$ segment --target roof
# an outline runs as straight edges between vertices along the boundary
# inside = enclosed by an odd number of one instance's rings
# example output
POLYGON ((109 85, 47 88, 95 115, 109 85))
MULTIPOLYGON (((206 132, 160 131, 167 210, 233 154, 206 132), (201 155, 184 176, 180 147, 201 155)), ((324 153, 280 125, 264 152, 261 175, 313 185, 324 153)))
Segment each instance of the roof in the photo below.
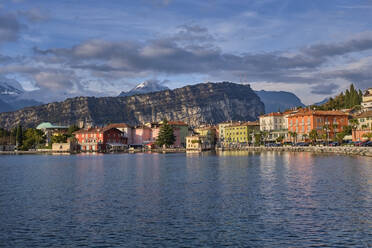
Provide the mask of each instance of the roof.
POLYGON ((260 126, 259 121, 249 121, 244 123, 241 125, 255 126, 259 126, 259 124, 260 126))
POLYGON ((361 118, 372 117, 372 111, 365 111, 367 112, 362 112, 362 113, 356 116, 356 118, 361 118))
POLYGON ((99 133, 108 131, 112 129, 118 130, 117 131, 122 133, 121 131, 116 128, 107 126, 103 128, 95 128, 85 129, 81 129, 73 133, 73 134, 86 133, 99 133))
POLYGON ((68 129, 68 126, 60 126, 54 125, 49 122, 44 122, 42 123, 41 123, 35 128, 40 130, 41 129, 68 129))
POLYGON ((168 121, 168 124, 171 125, 186 126, 188 126, 185 122, 181 121, 168 121))
POLYGON ((205 126, 203 127, 198 127, 194 129, 203 130, 213 130, 217 128, 214 126, 205 126))
POLYGON ((106 127, 117 128, 131 128, 131 126, 125 123, 113 123, 111 124, 110 124, 106 127))
POLYGON ((271 113, 265 114, 258 117, 262 117, 277 116, 283 116, 283 113, 277 112, 273 112, 271 113))
POLYGON ((313 115, 330 116, 348 116, 348 114, 342 111, 336 110, 332 111, 314 110, 310 110, 310 111, 295 113, 290 115, 290 117, 297 116, 306 116, 313 115))

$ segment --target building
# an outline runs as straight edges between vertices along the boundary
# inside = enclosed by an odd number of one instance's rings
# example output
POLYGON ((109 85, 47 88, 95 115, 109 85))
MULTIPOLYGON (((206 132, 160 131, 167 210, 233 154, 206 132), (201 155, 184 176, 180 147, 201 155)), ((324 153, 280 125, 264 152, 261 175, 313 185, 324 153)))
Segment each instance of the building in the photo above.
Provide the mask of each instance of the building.
POLYGON ((199 151, 210 150, 213 148, 212 144, 208 141, 207 137, 199 135, 192 135, 186 137, 186 150, 191 151, 199 151))
POLYGON ((150 127, 143 125, 139 125, 141 126, 137 126, 132 129, 132 142, 129 144, 132 146, 142 146, 153 142, 152 130, 150 127))
POLYGON ((69 140, 65 143, 53 143, 52 146, 52 151, 54 152, 58 152, 69 153, 78 152, 79 150, 79 145, 77 142, 70 139, 67 139, 69 140))
POLYGON ((372 111, 372 88, 368 88, 370 89, 367 89, 362 98, 362 103, 361 103, 363 111, 372 111))
POLYGON ((74 132, 75 137, 77 141, 80 146, 80 150, 84 152, 105 152, 111 150, 120 150, 124 149, 127 145, 127 139, 121 131, 115 128, 108 127, 104 128, 100 128, 82 129, 78 131, 74 132))
POLYGON ((225 127, 224 130, 225 134, 225 139, 224 144, 239 143, 243 143, 247 144, 252 142, 254 134, 254 133, 259 131, 259 126, 258 122, 246 122, 242 123, 238 122, 225 127))
POLYGON ((216 127, 214 126, 203 126, 205 127, 201 127, 194 129, 195 134, 199 136, 202 143, 204 147, 202 148, 205 149, 209 149, 214 148, 216 144, 217 136, 216 127))
POLYGON ((259 116, 259 123, 260 131, 265 133, 268 135, 264 138, 268 141, 276 141, 279 137, 283 137, 284 141, 288 139, 288 115, 293 112, 292 111, 288 111, 283 113, 278 112, 270 113, 263 115, 259 116))
POLYGON ((186 138, 189 134, 189 129, 188 125, 184 122, 180 121, 169 121, 168 124, 171 125, 174 130, 179 130, 175 132, 176 139, 175 146, 176 147, 186 147, 186 138), (178 139, 177 139, 179 136, 179 142, 178 139))
POLYGON ((302 111, 296 113, 292 113, 288 115, 288 131, 297 134, 297 140, 305 140, 309 135, 312 130, 316 130, 318 134, 326 134, 327 139, 333 139, 337 133, 342 131, 344 126, 348 126, 348 119, 349 115, 341 111, 332 111, 310 110, 302 111))
POLYGON ((46 137, 46 146, 48 146, 51 141, 52 136, 57 135, 65 134, 67 131, 69 127, 68 126, 64 126, 54 125, 49 122, 43 122, 36 127, 36 129, 43 131, 46 137))
POLYGON ((127 138, 128 142, 128 144, 132 144, 133 134, 132 132, 133 128, 129 125, 125 123, 113 123, 108 125, 107 128, 115 128, 123 132, 123 136, 127 138))
POLYGON ((227 122, 219 123, 218 126, 218 139, 221 144, 222 144, 226 141, 225 132, 226 134, 225 128, 231 125, 237 124, 239 122, 235 122, 229 121, 231 122, 227 122))
POLYGON ((355 130, 354 128, 352 131, 352 140, 355 141, 361 141, 367 139, 367 138, 363 136, 365 135, 372 132, 372 111, 366 111, 354 117, 358 120, 358 125, 355 130))

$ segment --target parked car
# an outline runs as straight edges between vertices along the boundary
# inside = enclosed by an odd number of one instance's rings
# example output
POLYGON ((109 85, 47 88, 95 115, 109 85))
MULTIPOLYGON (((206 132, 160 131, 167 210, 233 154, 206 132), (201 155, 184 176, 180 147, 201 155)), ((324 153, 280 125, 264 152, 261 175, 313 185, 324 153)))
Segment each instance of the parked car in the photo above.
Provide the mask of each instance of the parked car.
POLYGON ((297 145, 295 146, 308 146, 311 144, 307 142, 299 142, 295 144, 297 145))
POLYGON ((354 143, 354 146, 365 146, 363 145, 369 141, 358 141, 354 143))
POLYGON ((340 145, 339 142, 333 142, 329 143, 329 146, 339 146, 340 145))
POLYGON ((372 147, 372 141, 368 141, 364 143, 360 146, 367 147, 372 147))
POLYGON ((286 146, 292 146, 294 144, 291 142, 284 142, 283 145, 286 146))

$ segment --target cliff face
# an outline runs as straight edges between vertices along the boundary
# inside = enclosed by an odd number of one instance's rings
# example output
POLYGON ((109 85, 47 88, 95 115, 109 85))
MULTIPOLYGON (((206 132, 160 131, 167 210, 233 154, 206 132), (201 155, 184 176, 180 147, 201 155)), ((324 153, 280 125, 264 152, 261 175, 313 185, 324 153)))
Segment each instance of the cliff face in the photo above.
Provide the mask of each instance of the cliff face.
POLYGON ((91 120, 97 124, 102 124, 118 122, 125 122, 133 125, 145 122, 152 122, 159 121, 165 118, 169 120, 180 120, 194 126, 204 123, 216 123, 231 120, 255 120, 259 114, 264 113, 264 105, 259 98, 248 85, 243 85, 225 82, 221 83, 209 83, 187 86, 178 89, 125 97, 103 97, 99 98, 91 97, 80 97, 68 99, 62 102, 56 102, 38 106, 25 108, 14 112, 4 113, 0 113, 0 127, 11 128, 20 124, 26 127, 35 127, 41 122, 47 121, 55 124, 66 125, 76 124, 78 120, 91 120))

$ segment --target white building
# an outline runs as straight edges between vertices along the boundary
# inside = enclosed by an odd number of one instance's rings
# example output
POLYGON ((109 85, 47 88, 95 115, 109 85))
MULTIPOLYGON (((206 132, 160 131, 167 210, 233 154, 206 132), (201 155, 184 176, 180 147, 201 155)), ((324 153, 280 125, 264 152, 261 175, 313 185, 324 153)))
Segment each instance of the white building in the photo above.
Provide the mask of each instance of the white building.
POLYGON ((370 89, 367 89, 363 96, 361 106, 362 104, 363 111, 372 111, 372 88, 368 88, 370 89))
POLYGON ((259 118, 260 127, 260 131, 266 131, 271 132, 269 131, 287 130, 288 128, 288 123, 287 116, 281 113, 277 112, 273 113, 271 113, 263 115, 262 114, 259 118))

